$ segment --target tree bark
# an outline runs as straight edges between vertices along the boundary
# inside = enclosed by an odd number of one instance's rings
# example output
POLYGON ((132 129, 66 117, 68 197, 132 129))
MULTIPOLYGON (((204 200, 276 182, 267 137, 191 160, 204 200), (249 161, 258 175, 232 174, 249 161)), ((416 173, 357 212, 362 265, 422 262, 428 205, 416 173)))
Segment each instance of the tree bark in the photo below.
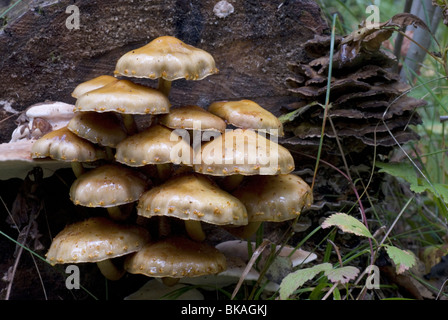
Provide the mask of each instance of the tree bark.
MULTIPOLYGON (((135 48, 142 46, 158 36, 171 35, 211 53, 214 57, 220 72, 201 81, 176 80, 172 85, 171 98, 173 105, 194 104, 205 107, 214 100, 252 99, 278 115, 281 107, 291 99, 284 85, 285 75, 288 71, 286 62, 297 59, 301 54, 298 46, 315 35, 328 31, 328 26, 315 2, 310 0, 295 0, 227 1, 234 6, 234 12, 223 18, 218 17, 213 10, 217 1, 184 0, 120 1, 59 0, 50 2, 34 1, 23 1, 29 8, 22 14, 7 20, 7 25, 0 33, 0 142, 8 142, 19 113, 32 104, 47 100, 76 103, 70 94, 79 83, 104 74, 112 75, 117 61, 121 55, 135 48), (80 29, 70 29, 66 28, 66 21, 71 15, 65 11, 70 4, 79 7, 80 29)), ((146 81, 145 83, 155 87, 157 82, 146 81)))

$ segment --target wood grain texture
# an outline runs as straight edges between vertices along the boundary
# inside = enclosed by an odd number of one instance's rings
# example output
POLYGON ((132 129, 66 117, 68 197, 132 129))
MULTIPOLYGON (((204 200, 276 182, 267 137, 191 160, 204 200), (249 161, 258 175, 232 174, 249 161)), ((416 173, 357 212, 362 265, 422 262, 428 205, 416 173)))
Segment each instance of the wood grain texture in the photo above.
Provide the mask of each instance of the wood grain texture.
MULTIPOLYGON (((220 72, 201 81, 176 80, 173 84, 170 98, 173 105, 195 104, 204 107, 217 100, 252 99, 278 116, 281 112, 281 107, 294 99, 287 90, 284 83, 288 71, 286 62, 301 56, 299 45, 315 35, 328 31, 328 26, 315 2, 311 0, 269 0, 229 1, 234 7, 234 12, 223 19, 214 14, 213 7, 218 1, 181 0, 123 1, 88 1, 84 0, 72 1, 62 0, 34 7, 32 2, 25 13, 11 21, 0 33, 0 142, 8 141, 15 126, 14 120, 19 116, 3 108, 8 105, 18 112, 25 110, 29 105, 47 100, 75 103, 70 94, 79 83, 103 74, 113 74, 115 64, 119 57, 130 50, 142 46, 158 36, 167 35, 175 36, 185 42, 210 52, 214 57, 220 72), (65 23, 70 14, 65 12, 68 5, 78 5, 80 12, 80 29, 66 29, 65 23)), ((139 80, 138 82, 156 86, 156 82, 139 80)))

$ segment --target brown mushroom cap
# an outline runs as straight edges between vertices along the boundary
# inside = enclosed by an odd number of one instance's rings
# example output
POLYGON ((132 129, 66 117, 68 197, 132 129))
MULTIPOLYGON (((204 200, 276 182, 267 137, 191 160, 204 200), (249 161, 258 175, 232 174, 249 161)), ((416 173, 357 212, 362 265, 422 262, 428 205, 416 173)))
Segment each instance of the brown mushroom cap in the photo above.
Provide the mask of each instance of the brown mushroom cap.
POLYGON ((285 175, 265 176, 252 176, 247 179, 244 184, 240 185, 232 194, 244 203, 247 209, 249 221, 269 221, 280 222, 296 218, 301 213, 304 208, 310 208, 313 198, 312 192, 310 186, 301 178, 293 174, 283 174, 285 175))
POLYGON ((185 106, 180 106, 171 108, 170 113, 160 116, 159 121, 162 124, 172 129, 177 129, 196 130, 207 131, 205 130, 224 132, 226 128, 226 124, 224 120, 200 107, 195 105, 189 105, 185 106))
POLYGON ((101 114, 94 112, 78 112, 70 121, 67 126, 70 131, 83 138, 93 143, 96 143, 102 146, 114 147, 121 141, 127 137, 126 131, 114 112, 110 112, 101 114))
POLYGON ((77 99, 78 98, 85 93, 99 88, 114 82, 118 81, 118 79, 112 76, 108 75, 102 75, 97 77, 79 84, 74 90, 71 95, 75 98, 77 99))
POLYGON ((170 103, 167 97, 159 91, 142 85, 136 84, 128 80, 118 80, 102 87, 85 93, 78 98, 75 104, 75 111, 84 111, 107 112, 112 111, 124 114, 162 114, 169 113, 170 103))
POLYGON ((105 158, 105 153, 103 149, 98 148, 92 143, 78 136, 70 131, 66 126, 57 130, 52 131, 46 134, 39 139, 35 141, 31 148, 32 158, 44 158, 48 157, 54 159, 64 161, 69 161, 90 162, 105 158))
POLYGON ((174 177, 163 184, 147 191, 140 197, 137 209, 138 215, 146 217, 159 216, 167 216, 174 217, 185 220, 195 220, 217 225, 243 225, 247 224, 247 216, 245 207, 240 201, 230 194, 222 190, 213 183, 207 177, 196 174, 187 174, 174 177))
POLYGON ((126 257, 124 267, 129 273, 138 274, 142 274, 152 277, 168 277, 173 278, 194 277, 209 274, 215 274, 226 270, 226 258, 219 250, 205 243, 201 243, 182 237, 174 236, 155 242, 150 242, 137 252, 126 257))
POLYGON ((136 225, 130 225, 120 224, 103 217, 94 217, 83 221, 74 223, 65 227, 53 240, 46 256, 47 261, 51 264, 79 263, 86 262, 97 262, 125 255, 139 250, 150 240, 150 236, 146 229, 136 225))
POLYGON ((106 164, 91 170, 83 174, 74 181, 70 189, 70 198, 74 204, 91 207, 113 207, 132 202, 137 201, 146 188, 147 184, 145 180, 136 172, 131 169, 115 164, 106 164))
POLYGON ((174 37, 168 36, 163 36, 155 39, 143 47, 130 51, 122 56, 118 61, 114 73, 117 75, 132 77, 156 79, 161 78, 171 81, 178 79, 184 78, 188 80, 200 80, 212 74, 218 72, 213 57, 205 51, 189 45, 174 37))
POLYGON ((212 103, 209 107, 208 111, 220 117, 230 124, 243 129, 266 130, 267 133, 280 136, 284 136, 283 126, 277 117, 267 110, 265 109, 255 102, 250 100, 242 100, 238 101, 221 101, 212 103))
POLYGON ((211 141, 203 144, 201 148, 201 152, 196 154, 194 169, 197 172, 210 175, 220 176, 224 176, 237 174, 242 175, 270 175, 291 173, 294 169, 294 160, 289 150, 275 142, 264 137, 249 129, 236 129, 234 130, 228 130, 223 134, 211 141))
POLYGON ((120 142, 116 147, 116 153, 115 155, 116 161, 133 167, 144 166, 150 164, 181 163, 189 165, 192 161, 193 150, 187 142, 170 129, 161 125, 155 125, 143 131, 128 137, 120 142), (182 150, 182 154, 178 156, 178 150, 182 150), (175 153, 174 148, 178 148, 175 153))

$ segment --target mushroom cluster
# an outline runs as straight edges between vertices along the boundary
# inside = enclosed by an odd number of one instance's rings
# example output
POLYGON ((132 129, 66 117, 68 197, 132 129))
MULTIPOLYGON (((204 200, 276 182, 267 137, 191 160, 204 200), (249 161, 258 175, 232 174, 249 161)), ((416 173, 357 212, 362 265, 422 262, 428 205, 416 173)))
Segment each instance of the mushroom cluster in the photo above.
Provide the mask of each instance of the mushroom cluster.
POLYGON ((283 135, 282 124, 274 115, 253 101, 216 101, 206 109, 196 105, 172 106, 169 98, 172 81, 179 79, 200 80, 218 72, 213 57, 203 50, 191 46, 173 37, 164 36, 125 54, 118 60, 113 76, 103 75, 79 84, 71 95, 76 99, 73 116, 66 126, 45 134, 32 145, 32 158, 49 158, 70 162, 76 177, 70 189, 70 198, 75 205, 105 209, 107 214, 67 226, 53 241, 47 254, 49 263, 97 262, 105 277, 118 280, 124 272, 135 273, 163 279, 168 284, 185 277, 196 277, 223 272, 226 268, 226 257, 217 249, 208 243, 202 224, 215 225, 240 238, 249 238, 263 221, 283 221, 297 218, 303 210, 310 206, 313 198, 311 189, 302 179, 293 173, 295 167, 293 158, 289 151, 278 143, 278 137, 283 135), (132 78, 146 79, 159 81, 154 87, 133 82, 132 78), (182 222, 183 231, 175 232, 171 225, 175 222, 182 222), (153 221, 157 226, 156 231, 149 231, 153 221))

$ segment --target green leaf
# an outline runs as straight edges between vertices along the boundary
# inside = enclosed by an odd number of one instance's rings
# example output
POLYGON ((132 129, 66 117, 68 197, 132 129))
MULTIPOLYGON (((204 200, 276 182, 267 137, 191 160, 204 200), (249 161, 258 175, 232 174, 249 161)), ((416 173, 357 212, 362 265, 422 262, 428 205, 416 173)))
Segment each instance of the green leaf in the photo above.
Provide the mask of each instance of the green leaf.
POLYGON ((344 266, 346 267, 342 267, 326 271, 325 274, 330 281, 334 283, 338 282, 342 284, 349 282, 351 280, 355 279, 359 273, 359 269, 355 267, 351 266, 344 266))
POLYGON ((295 118, 299 116, 306 111, 311 107, 319 103, 317 102, 311 102, 311 103, 305 106, 299 108, 291 112, 282 115, 278 118, 280 122, 284 124, 284 123, 293 121, 295 118))
POLYGON ((395 263, 396 267, 396 272, 399 274, 404 272, 412 267, 416 262, 415 256, 411 253, 407 251, 403 250, 391 245, 384 245, 385 248, 387 253, 394 263, 395 263))
POLYGON ((342 230, 342 231, 355 234, 359 236, 365 236, 363 237, 373 238, 370 232, 364 224, 355 218, 347 214, 343 213, 336 213, 327 218, 322 224, 322 228, 327 228, 331 226, 336 226, 342 230))
POLYGON ((322 263, 309 268, 301 269, 287 275, 281 282, 279 291, 280 295, 280 299, 284 300, 288 298, 295 290, 303 285, 307 281, 312 279, 318 274, 323 271, 330 270, 332 269, 332 265, 329 263, 322 263))
POLYGON ((402 178, 408 182, 412 185, 418 185, 418 178, 417 173, 415 169, 412 164, 406 163, 388 163, 376 162, 376 166, 380 168, 379 173, 386 173, 396 177, 402 178))
POLYGON ((407 163, 384 163, 378 162, 376 165, 380 168, 379 172, 387 173, 393 176, 401 178, 410 183, 410 188, 413 192, 418 193, 428 192, 441 198, 441 200, 448 204, 448 185, 439 183, 435 183, 431 184, 428 181, 418 178, 417 172, 411 164, 407 163))

